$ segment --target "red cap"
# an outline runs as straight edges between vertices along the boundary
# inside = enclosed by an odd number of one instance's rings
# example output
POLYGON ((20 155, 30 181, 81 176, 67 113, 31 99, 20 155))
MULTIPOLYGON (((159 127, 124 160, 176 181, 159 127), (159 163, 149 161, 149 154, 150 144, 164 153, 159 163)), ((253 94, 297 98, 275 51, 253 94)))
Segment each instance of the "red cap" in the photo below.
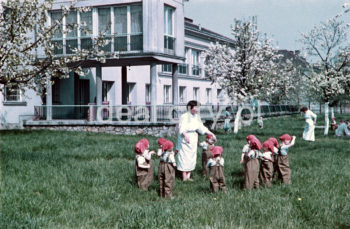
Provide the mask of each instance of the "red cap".
POLYGON ((274 143, 272 141, 268 140, 264 142, 262 146, 263 150, 266 151, 266 150, 272 152, 274 152, 274 143))
POLYGON ((254 135, 248 135, 246 138, 247 141, 251 141, 255 139, 256 139, 258 138, 254 135))
POLYGON ((284 135, 280 136, 280 140, 283 141, 289 141, 287 140, 291 141, 292 139, 292 137, 288 134, 282 134, 284 135))
POLYGON ((220 146, 215 146, 210 149, 210 150, 212 154, 213 157, 221 156, 223 151, 223 148, 220 146))
POLYGON ((141 141, 138 141, 135 145, 135 152, 138 154, 142 154, 146 149, 146 147, 144 143, 140 140, 141 141))
POLYGON ((213 139, 216 143, 216 140, 213 135, 209 134, 207 135, 206 136, 206 140, 208 140, 213 139))
POLYGON ((271 141, 273 143, 274 147, 278 148, 279 145, 277 139, 273 137, 272 137, 267 140, 271 141))
POLYGON ((167 140, 164 138, 159 138, 158 141, 158 145, 163 145, 167 140))
POLYGON ((149 146, 149 141, 145 138, 144 138, 139 141, 142 142, 143 142, 144 146, 145 144, 146 150, 149 146))
POLYGON ((166 140, 162 145, 162 151, 164 151, 169 150, 173 148, 173 142, 172 141, 166 140))
POLYGON ((246 138, 247 142, 248 140, 251 148, 251 149, 260 150, 262 146, 261 143, 257 137, 253 135, 248 135, 246 138))

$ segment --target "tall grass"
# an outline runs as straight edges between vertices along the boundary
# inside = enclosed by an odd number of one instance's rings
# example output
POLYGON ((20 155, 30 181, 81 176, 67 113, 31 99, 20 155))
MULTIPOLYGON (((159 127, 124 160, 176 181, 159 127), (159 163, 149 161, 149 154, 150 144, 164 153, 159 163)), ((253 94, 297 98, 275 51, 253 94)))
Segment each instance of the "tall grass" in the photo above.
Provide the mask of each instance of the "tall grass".
MULTIPOLYGON (((324 138, 322 129, 316 129, 316 142, 311 143, 301 140, 304 120, 299 115, 290 117, 276 118, 264 121, 264 129, 259 129, 256 124, 244 128, 236 135, 225 135, 221 129, 217 131, 218 145, 223 146, 224 150, 227 193, 210 194, 209 181, 201 176, 200 159, 193 174, 194 182, 183 183, 180 179, 176 179, 173 200, 160 199, 157 194, 159 184, 156 177, 148 192, 137 189, 134 180, 134 157, 133 148, 136 141, 145 136, 123 136, 91 133, 48 131, 0 131, 0 156, 1 176, 0 195, 1 199, 0 228, 350 228, 350 143, 348 139, 335 138, 332 133, 324 138), (297 136, 296 144, 290 151, 290 162, 292 174, 292 185, 283 185, 277 182, 270 188, 248 191, 242 190, 242 167, 239 163, 241 149, 245 143, 245 136, 252 133, 259 137, 261 141, 287 133, 297 136)), ((156 149, 156 138, 147 136, 150 141, 152 149, 156 149)), ((159 161, 155 158, 155 176, 159 161)))

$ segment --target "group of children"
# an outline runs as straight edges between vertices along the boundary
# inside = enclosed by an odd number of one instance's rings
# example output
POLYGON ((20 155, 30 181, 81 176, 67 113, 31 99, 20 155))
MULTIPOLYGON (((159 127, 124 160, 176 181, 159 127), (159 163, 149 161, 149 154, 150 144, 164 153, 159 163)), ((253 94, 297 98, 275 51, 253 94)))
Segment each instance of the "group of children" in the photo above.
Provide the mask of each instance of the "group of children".
MULTIPOLYGON (((259 188, 259 177, 263 185, 267 186, 271 186, 273 179, 281 179, 283 183, 290 184, 290 171, 288 155, 288 149, 295 144, 295 137, 285 134, 280 137, 280 145, 276 138, 270 138, 262 144, 256 136, 252 135, 246 136, 247 144, 243 147, 240 161, 243 166, 245 180, 244 185, 245 189, 259 188), (259 167, 259 159, 261 162, 259 167)), ((211 135, 207 135, 206 140, 198 144, 203 148, 202 157, 203 176, 208 176, 209 172, 210 188, 211 192, 222 191, 226 192, 226 185, 224 171, 223 147, 215 145, 216 141, 215 137, 211 135)), ((158 141, 159 148, 156 155, 161 158, 158 170, 158 177, 160 185, 159 197, 171 198, 175 181, 175 172, 176 162, 173 142, 164 138, 159 138, 158 141)), ((143 138, 137 142, 135 146, 136 158, 135 172, 136 176, 136 183, 140 189, 147 190, 150 185, 153 181, 153 163, 151 157, 156 153, 149 150, 149 143, 147 139, 143 138)))
POLYGON ((253 135, 249 135, 246 137, 247 143, 243 148, 241 156, 241 164, 243 164, 244 176, 245 177, 244 186, 245 189, 259 188, 259 177, 262 184, 269 187, 272 183, 272 179, 281 179, 283 183, 290 184, 291 180, 291 173, 289 165, 288 151, 290 147, 294 145, 296 137, 288 134, 284 134, 279 138, 281 142, 280 145, 275 137, 270 138, 262 144, 257 137, 253 135), (259 160, 261 160, 260 167, 259 164, 259 160))
MULTIPOLYGON (((158 141, 159 148, 157 152, 157 156, 160 157, 160 164, 158 170, 158 177, 160 184, 160 191, 159 193, 161 197, 171 198, 174 184, 175 180, 175 169, 176 165, 175 156, 173 149, 173 142, 169 141, 164 138, 159 138, 158 141)), ((143 138, 137 142, 135 146, 136 158, 135 172, 136 180, 137 185, 140 189, 147 190, 153 181, 153 163, 151 157, 156 152, 152 151, 149 151, 149 143, 147 139, 143 138)))

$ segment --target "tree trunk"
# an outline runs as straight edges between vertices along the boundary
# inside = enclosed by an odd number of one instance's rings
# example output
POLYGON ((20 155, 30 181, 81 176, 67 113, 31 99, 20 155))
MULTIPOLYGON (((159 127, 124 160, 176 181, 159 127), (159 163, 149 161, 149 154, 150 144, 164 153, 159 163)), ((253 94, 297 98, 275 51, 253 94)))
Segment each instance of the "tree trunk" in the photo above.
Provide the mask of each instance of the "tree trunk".
POLYGON ((325 124, 324 135, 328 135, 329 125, 329 113, 328 115, 329 111, 329 102, 326 102, 325 105, 325 124))
POLYGON ((234 134, 237 134, 238 133, 240 118, 241 118, 242 106, 239 106, 237 112, 236 111, 236 116, 234 122, 234 134))
POLYGON ((332 120, 334 117, 334 107, 330 107, 331 117, 332 120))

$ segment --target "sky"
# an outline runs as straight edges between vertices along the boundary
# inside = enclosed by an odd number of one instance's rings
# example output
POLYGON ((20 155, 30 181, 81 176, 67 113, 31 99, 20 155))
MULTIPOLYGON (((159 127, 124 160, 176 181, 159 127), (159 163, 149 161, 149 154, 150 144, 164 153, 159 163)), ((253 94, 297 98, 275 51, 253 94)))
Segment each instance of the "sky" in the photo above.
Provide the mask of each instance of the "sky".
MULTIPOLYGON (((226 36, 231 37, 231 26, 234 22, 234 18, 241 19, 247 19, 252 16, 257 16, 258 30, 266 34, 275 41, 275 43, 280 49, 297 50, 302 50, 302 44, 297 41, 301 38, 300 33, 310 31, 313 27, 342 12, 344 3, 349 3, 350 0, 190 0, 185 3, 185 16, 194 20, 194 24, 199 24, 203 27, 214 31, 226 36)), ((344 21, 350 24, 350 12, 343 16, 344 21)))

